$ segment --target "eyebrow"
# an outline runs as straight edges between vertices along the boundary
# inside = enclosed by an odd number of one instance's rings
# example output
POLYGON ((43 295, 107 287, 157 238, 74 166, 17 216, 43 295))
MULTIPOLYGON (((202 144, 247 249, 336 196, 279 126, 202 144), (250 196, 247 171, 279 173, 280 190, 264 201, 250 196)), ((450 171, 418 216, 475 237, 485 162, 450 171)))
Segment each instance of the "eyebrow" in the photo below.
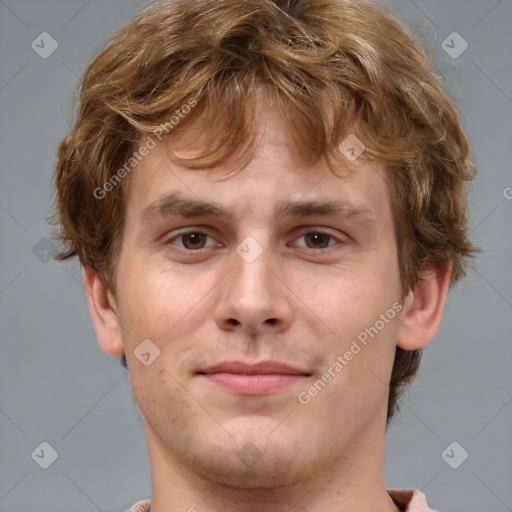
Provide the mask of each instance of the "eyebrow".
POLYGON ((232 218, 232 214, 228 213, 221 204, 213 202, 208 202, 198 199, 191 199, 182 197, 178 194, 171 194, 157 200, 143 209, 141 216, 143 220, 159 216, 179 216, 191 218, 195 217, 212 216, 228 219, 232 218))
POLYGON ((367 207, 363 205, 354 203, 345 199, 341 200, 334 200, 292 201, 280 204, 276 210, 276 217, 289 216, 296 216, 300 217, 315 216, 334 216, 342 218, 349 218, 356 217, 362 221, 368 223, 373 223, 375 218, 371 210, 367 207))
MULTIPOLYGON (((375 216, 367 206, 343 200, 335 200, 289 201, 278 204, 274 211, 275 217, 280 218, 287 216, 305 217, 312 216, 334 216, 342 218, 351 218, 356 217, 363 222, 372 224, 375 220, 375 216)), ((218 217, 224 220, 231 220, 235 217, 219 203, 213 202, 206 202, 200 199, 185 198, 176 193, 161 198, 144 208, 141 214, 142 220, 148 220, 153 217, 178 216, 189 218, 212 216, 218 217)))

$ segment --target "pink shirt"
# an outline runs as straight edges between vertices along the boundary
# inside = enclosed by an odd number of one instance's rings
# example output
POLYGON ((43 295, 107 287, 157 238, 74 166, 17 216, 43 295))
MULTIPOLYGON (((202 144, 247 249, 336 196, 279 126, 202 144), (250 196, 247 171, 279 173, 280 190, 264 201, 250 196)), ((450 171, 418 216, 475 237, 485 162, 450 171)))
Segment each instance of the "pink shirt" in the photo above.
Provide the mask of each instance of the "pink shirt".
MULTIPOLYGON (((388 489, 388 493, 402 512, 439 512, 429 508, 424 494, 418 490, 402 490, 388 489)), ((141 501, 135 504, 126 512, 148 512, 150 505, 150 500, 144 500, 146 501, 141 501)))

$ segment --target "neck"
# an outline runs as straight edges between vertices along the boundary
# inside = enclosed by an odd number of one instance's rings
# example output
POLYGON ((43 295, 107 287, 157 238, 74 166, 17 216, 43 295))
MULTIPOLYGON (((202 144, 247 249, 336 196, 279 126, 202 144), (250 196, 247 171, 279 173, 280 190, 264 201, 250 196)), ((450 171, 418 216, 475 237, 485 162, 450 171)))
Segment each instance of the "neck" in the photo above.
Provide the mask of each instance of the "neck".
POLYGON ((286 482, 269 479, 265 486, 255 487, 248 484, 246 479, 237 484, 236 469, 230 479, 189 465, 163 446, 147 424, 146 429, 151 468, 152 484, 151 512, 242 512, 298 512, 343 511, 360 512, 377 509, 381 512, 400 512, 386 491, 383 475, 384 471, 384 445, 385 429, 379 424, 354 440, 331 460, 296 473, 297 477, 286 482))

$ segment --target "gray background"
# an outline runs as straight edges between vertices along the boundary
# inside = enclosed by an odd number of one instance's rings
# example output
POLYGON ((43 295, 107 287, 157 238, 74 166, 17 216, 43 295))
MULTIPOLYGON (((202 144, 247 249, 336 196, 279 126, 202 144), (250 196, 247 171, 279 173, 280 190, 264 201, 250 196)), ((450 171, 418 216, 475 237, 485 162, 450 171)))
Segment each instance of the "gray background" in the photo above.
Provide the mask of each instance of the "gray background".
MULTIPOLYGON (((149 468, 142 419, 132 399, 127 375, 117 358, 104 354, 97 344, 89 316, 79 266, 73 262, 44 261, 52 251, 46 239, 51 233, 46 220, 56 148, 72 118, 72 104, 77 78, 101 41, 136 12, 142 3, 135 0, 0 0, 0 322, 1 328, 0 393, 0 512, 39 512, 120 511, 151 495, 149 468), (45 471, 30 455, 45 440, 58 452, 58 459, 45 471), (45 30, 59 43, 56 51, 44 60, 30 45, 45 30)), ((512 200, 512 34, 512 0, 476 0, 388 0, 394 9, 421 29, 435 49, 439 73, 444 76, 454 97, 463 107, 463 123, 481 172, 470 193, 473 238, 484 249, 469 277, 450 294, 441 330, 425 351, 420 371, 387 435, 386 482, 388 487, 422 489, 431 507, 446 512, 499 512, 512 510, 512 275, 510 271, 512 200), (444 50, 443 41, 455 30, 468 42, 468 49, 455 59, 444 50), (451 464, 460 462, 463 448, 470 456, 455 470, 440 455, 454 441, 460 444, 450 453, 451 464)), ((460 40, 446 43, 460 50, 460 40)))

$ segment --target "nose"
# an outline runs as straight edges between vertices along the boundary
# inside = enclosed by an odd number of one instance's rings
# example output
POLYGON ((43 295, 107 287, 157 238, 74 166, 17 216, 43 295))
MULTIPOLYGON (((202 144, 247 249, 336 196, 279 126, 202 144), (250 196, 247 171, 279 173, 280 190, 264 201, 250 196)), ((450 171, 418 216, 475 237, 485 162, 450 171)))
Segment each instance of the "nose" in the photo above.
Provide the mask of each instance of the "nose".
POLYGON ((284 332, 291 324, 293 313, 291 305, 291 292, 283 282, 282 276, 276 277, 283 272, 278 272, 276 262, 272 255, 272 250, 266 247, 256 260, 249 262, 234 252, 232 257, 233 267, 219 287, 215 315, 215 321, 220 329, 231 332, 240 331, 253 335, 284 332))

